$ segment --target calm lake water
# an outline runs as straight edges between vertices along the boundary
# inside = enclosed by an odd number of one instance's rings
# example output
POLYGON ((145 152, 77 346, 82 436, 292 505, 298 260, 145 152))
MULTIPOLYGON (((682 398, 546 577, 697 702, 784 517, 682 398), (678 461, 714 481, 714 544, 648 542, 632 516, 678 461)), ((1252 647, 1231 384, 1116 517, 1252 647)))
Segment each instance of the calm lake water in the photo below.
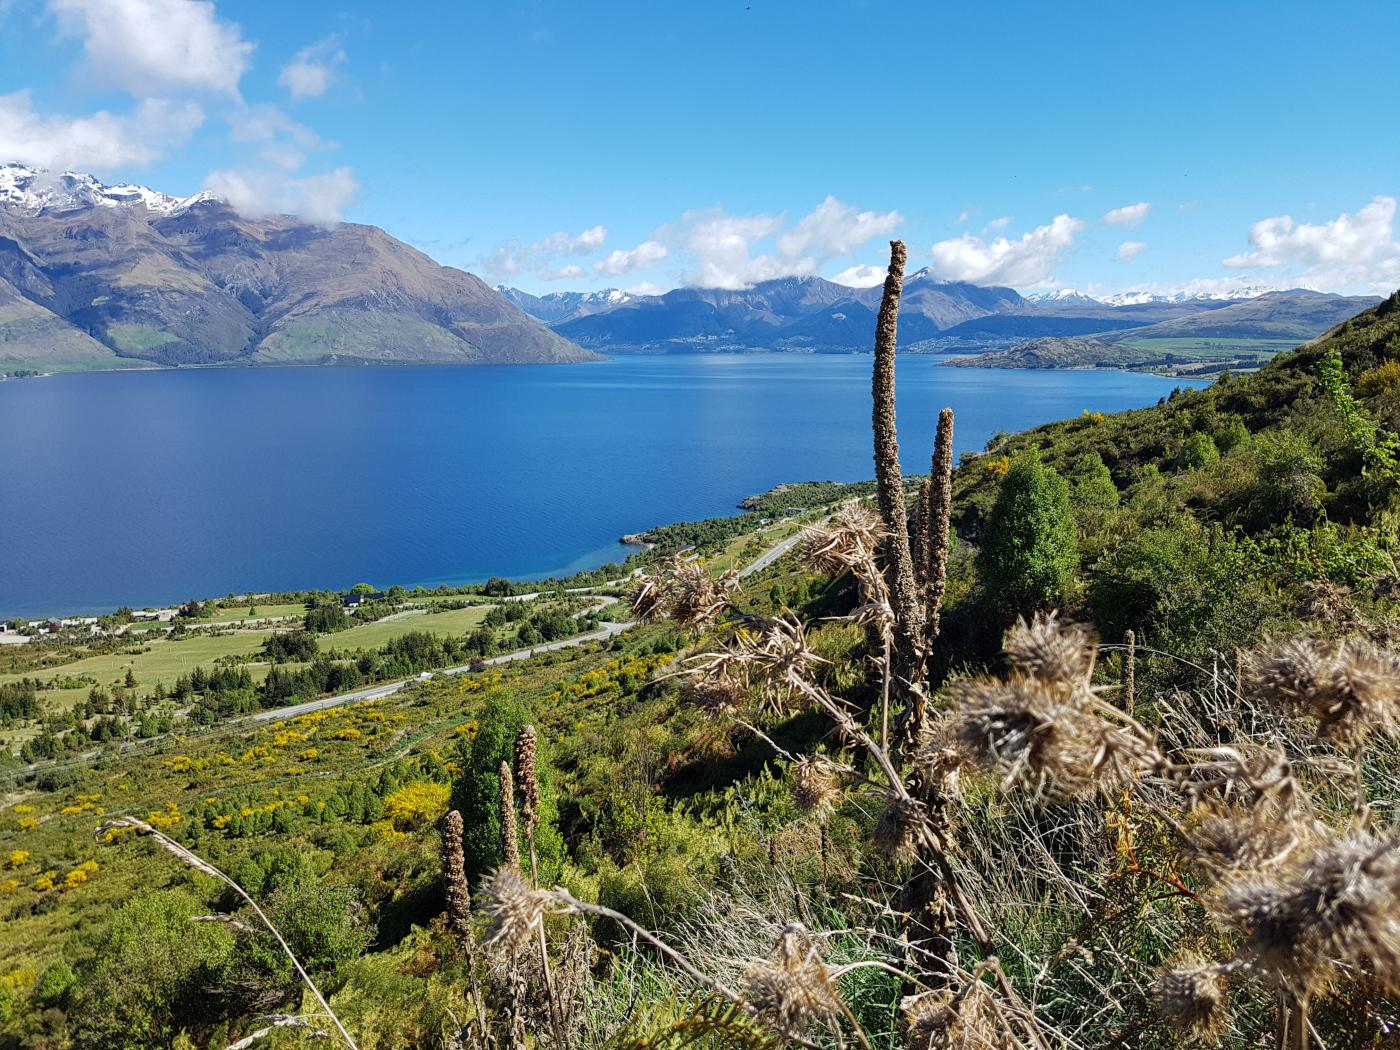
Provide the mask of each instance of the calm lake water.
MULTIPOLYGON (((868 356, 697 355, 620 358, 597 364, 553 366, 217 369, 75 375, 0 383, 0 616, 90 612, 255 590, 478 581, 494 574, 520 578, 569 573, 622 558, 618 536, 662 523, 733 513, 737 500, 785 481, 863 479, 872 475, 868 356)), ((937 410, 946 403, 957 412, 957 452, 981 448, 995 430, 1016 430, 1090 409, 1108 412, 1153 403, 1174 385, 1168 380, 1128 373, 979 370, 941 367, 937 358, 903 357, 898 361, 900 427, 906 469, 926 471, 937 410)))

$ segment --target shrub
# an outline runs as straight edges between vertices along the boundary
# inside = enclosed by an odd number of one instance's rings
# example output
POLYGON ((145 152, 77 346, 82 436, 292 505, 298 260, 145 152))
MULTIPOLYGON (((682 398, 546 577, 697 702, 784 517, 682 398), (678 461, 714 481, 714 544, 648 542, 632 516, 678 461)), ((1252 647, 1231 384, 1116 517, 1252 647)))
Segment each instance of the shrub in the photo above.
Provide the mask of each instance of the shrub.
POLYGON ((1009 612, 1025 613, 1055 604, 1065 596, 1077 565, 1076 542, 1069 487, 1064 478, 1041 462, 1035 454, 1024 454, 1010 464, 986 523, 977 565, 983 583, 996 602, 1009 612))

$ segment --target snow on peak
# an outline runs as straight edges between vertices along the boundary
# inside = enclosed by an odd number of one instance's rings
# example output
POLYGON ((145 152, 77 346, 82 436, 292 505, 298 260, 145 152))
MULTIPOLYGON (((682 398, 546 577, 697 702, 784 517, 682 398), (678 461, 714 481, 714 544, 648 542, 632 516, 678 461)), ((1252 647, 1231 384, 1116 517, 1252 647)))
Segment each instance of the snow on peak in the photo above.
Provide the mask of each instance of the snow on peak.
POLYGON ((90 174, 75 172, 54 173, 17 164, 2 164, 0 168, 0 207, 28 214, 96 207, 129 207, 142 206, 149 212, 161 215, 177 214, 202 201, 218 199, 212 194, 203 191, 184 198, 176 197, 135 184, 105 185, 90 174))
POLYGON ((1100 300, 1076 289, 1068 287, 1063 287, 1055 290, 1032 293, 1024 296, 1027 301, 1034 303, 1061 304, 1099 304, 1100 300))

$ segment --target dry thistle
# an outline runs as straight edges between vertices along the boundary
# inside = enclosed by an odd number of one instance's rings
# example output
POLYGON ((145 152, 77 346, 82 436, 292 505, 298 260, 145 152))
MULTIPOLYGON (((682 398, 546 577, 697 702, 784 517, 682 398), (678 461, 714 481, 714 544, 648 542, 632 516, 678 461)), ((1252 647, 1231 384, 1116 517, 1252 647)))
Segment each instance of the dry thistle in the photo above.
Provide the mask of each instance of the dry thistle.
POLYGON ((1069 688, 1088 685, 1092 676, 1097 653, 1095 636, 1087 626, 1062 621, 1053 613, 1037 613, 1029 623, 1022 617, 1004 634, 1003 644, 1005 656, 1011 668, 1048 685, 1069 688))
POLYGON ((1253 657, 1253 686, 1261 698, 1290 713, 1315 720, 1319 738, 1349 745, 1361 744, 1373 731, 1389 736, 1400 734, 1400 658, 1356 637, 1333 643, 1297 637, 1253 657))
POLYGON ((1223 966, 1192 956, 1183 956, 1171 962, 1159 975, 1152 985, 1151 994, 1154 1009, 1161 1020, 1182 1032, 1193 1041, 1216 1043, 1222 1035, 1228 1021, 1228 999, 1223 966))
POLYGON ((648 620, 671 618, 683 627, 693 628, 711 624, 729 606, 732 592, 738 587, 739 577, 737 571, 731 570, 716 578, 711 576, 699 560, 690 561, 674 556, 661 562, 657 575, 642 574, 639 578, 632 605, 635 615, 648 620))
POLYGON ((833 707, 839 706, 816 681, 815 670, 825 662, 810 646, 803 624, 793 616, 768 619, 750 618, 746 625, 732 633, 721 650, 695 656, 685 674, 705 681, 741 684, 745 694, 751 685, 756 685, 761 709, 781 715, 816 704, 833 707))
POLYGON ((973 981, 960 993, 926 992, 905 997, 900 1004, 904 1022, 906 1050, 1004 1050, 1015 1042, 1008 1042, 996 1021, 992 995, 981 981, 973 981))
POLYGON ((500 782, 499 813, 501 844, 504 866, 518 868, 520 861, 519 845, 512 773, 509 764, 502 760, 499 771, 500 782))
POLYGON ((515 777, 521 788, 521 814, 524 832, 527 837, 534 835, 538 825, 540 796, 536 770, 537 750, 537 734, 533 725, 525 725, 518 733, 515 742, 515 777))
POLYGON ((487 944, 501 949, 509 956, 537 948, 537 935, 545 916, 551 914, 565 914, 573 909, 552 891, 534 888, 515 867, 506 866, 499 869, 484 879, 480 890, 486 899, 485 912, 488 918, 487 944))
POLYGON ((694 707, 714 717, 729 718, 739 712, 748 702, 748 689, 745 683, 723 674, 718 674, 713 677, 691 680, 685 688, 686 699, 694 707))
POLYGON ((462 846, 463 820, 459 811, 453 810, 445 814, 440 823, 441 843, 441 857, 445 887, 445 895, 449 922, 454 933, 464 944, 471 940, 472 901, 464 867, 464 859, 462 846))
POLYGON ((1286 861, 1312 830, 1311 823, 1266 804, 1245 812, 1220 810, 1209 807, 1199 807, 1188 815, 1184 828, 1187 855, 1194 867, 1217 878, 1242 870, 1258 871, 1272 868, 1286 861))
POLYGON ((838 767, 827 758, 817 755, 805 755, 798 758, 791 766, 792 785, 791 789, 794 800, 800 809, 823 818, 834 809, 841 797, 838 767))
POLYGON ((877 823, 874 833, 874 841, 877 848, 887 859, 896 862, 912 858, 925 846, 936 841, 928 816, 927 808, 921 801, 912 798, 892 797, 877 823))
POLYGON ((791 923, 780 935, 770 959, 753 962, 745 972, 745 998, 757 1015, 783 1033, 798 1034, 812 1021, 832 1022, 842 1013, 844 1008, 831 975, 804 927, 791 923))
POLYGON ((1063 797, 1075 797, 1113 789, 1159 762, 1153 746, 1130 729, 1109 723, 1100 715, 1098 702, 1087 687, 1065 688, 1017 673, 1005 681, 982 677, 960 681, 954 688, 955 709, 951 718, 956 739, 975 762, 1002 771, 1007 786, 1019 781, 1029 784, 1034 792, 1063 797))
POLYGON ((1323 989, 1338 967, 1355 968, 1392 993, 1400 986, 1400 842, 1381 839, 1365 831, 1355 830, 1299 850, 1285 863, 1267 871, 1253 871, 1226 881, 1213 902, 1224 917, 1245 932, 1244 951, 1253 965, 1295 995, 1304 997, 1323 989))

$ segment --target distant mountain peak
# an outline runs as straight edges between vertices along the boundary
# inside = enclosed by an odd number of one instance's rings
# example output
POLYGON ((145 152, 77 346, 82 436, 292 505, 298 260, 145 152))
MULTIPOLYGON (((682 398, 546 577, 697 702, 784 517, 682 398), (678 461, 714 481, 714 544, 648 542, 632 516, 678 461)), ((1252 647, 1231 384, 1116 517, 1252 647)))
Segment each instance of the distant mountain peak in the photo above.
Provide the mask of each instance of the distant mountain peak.
POLYGON ((1103 301, 1093 296, 1070 287, 1063 287, 1058 289, 1028 294, 1024 296, 1027 301, 1039 305, 1070 306, 1096 306, 1103 305, 1103 301))
POLYGON ((136 184, 106 185, 90 174, 70 171, 55 173, 18 164, 0 164, 0 207, 25 214, 35 215, 46 212, 88 207, 145 207, 147 211, 162 215, 177 214, 200 202, 219 199, 209 192, 202 192, 186 197, 176 197, 136 184))

